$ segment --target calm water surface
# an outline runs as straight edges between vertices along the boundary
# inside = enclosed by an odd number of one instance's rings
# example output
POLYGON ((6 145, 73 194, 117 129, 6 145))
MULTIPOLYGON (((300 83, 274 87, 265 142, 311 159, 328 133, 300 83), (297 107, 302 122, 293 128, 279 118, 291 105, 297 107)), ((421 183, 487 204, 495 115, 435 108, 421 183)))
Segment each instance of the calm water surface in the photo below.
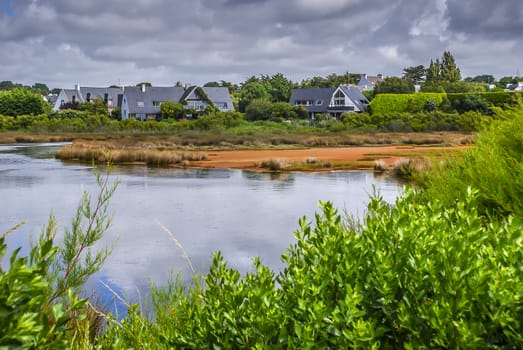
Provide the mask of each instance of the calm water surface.
MULTIPOLYGON (((160 225, 165 226, 184 247, 194 267, 205 272, 213 252, 220 250, 230 266, 245 272, 250 270, 253 257, 260 256, 263 263, 277 270, 282 268, 280 256, 293 241, 299 218, 305 215, 311 222, 318 209, 318 201, 332 201, 339 210, 362 216, 374 186, 386 200, 393 201, 400 191, 400 185, 390 180, 376 178, 368 172, 297 173, 272 175, 236 170, 200 170, 154 169, 141 167, 117 167, 110 177, 121 182, 110 203, 110 212, 114 215, 112 225, 101 243, 105 245, 114 244, 114 250, 102 270, 89 283, 89 288, 101 291, 105 290, 100 281, 129 296, 146 290, 149 282, 165 283, 172 274, 180 273, 185 280, 189 280, 191 273, 182 252, 160 225)), ((91 166, 66 164, 53 158, 53 154, 60 145, 52 144, 33 145, 0 145, 0 195, 2 206, 0 217, 0 233, 22 221, 28 222, 8 238, 9 247, 23 246, 26 254, 29 238, 39 233, 52 211, 59 220, 60 227, 70 227, 70 222, 83 191, 89 191, 94 197, 98 191, 91 166)))

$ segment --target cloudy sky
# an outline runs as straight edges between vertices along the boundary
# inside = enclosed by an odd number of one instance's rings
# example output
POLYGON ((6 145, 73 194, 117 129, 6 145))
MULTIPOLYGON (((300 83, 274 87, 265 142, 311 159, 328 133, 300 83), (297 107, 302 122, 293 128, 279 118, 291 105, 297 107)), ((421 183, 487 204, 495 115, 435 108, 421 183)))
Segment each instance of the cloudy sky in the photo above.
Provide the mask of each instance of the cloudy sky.
POLYGON ((146 80, 156 85, 171 85, 177 81, 195 84, 223 80, 239 83, 252 75, 281 73, 298 82, 307 77, 348 72, 401 76, 403 68, 422 64, 427 66, 432 58, 440 57, 445 50, 451 50, 464 77, 490 73, 497 78, 509 75, 523 74, 523 0, 192 0, 0 0, 0 80, 10 80, 26 84, 43 81, 50 87, 71 87, 76 83, 86 86, 130 85, 146 80))

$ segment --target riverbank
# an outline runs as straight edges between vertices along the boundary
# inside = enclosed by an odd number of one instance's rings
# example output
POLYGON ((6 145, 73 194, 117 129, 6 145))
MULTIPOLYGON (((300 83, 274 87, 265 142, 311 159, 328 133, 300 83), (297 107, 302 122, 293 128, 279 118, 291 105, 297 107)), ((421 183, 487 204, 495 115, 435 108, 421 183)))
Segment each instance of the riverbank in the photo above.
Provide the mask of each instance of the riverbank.
POLYGON ((464 148, 473 142, 473 135, 468 133, 446 132, 416 133, 362 133, 340 134, 322 137, 316 135, 302 136, 291 143, 274 143, 274 140, 262 140, 255 143, 244 142, 240 143, 222 142, 218 144, 192 143, 179 139, 178 135, 162 134, 48 134, 8 133, 0 134, 0 143, 64 142, 69 140, 72 144, 64 147, 57 152, 56 157, 64 161, 105 163, 109 161, 116 164, 144 164, 157 167, 218 168, 245 169, 259 171, 320 171, 369 169, 390 167, 404 159, 413 159, 441 157, 450 152, 464 148))

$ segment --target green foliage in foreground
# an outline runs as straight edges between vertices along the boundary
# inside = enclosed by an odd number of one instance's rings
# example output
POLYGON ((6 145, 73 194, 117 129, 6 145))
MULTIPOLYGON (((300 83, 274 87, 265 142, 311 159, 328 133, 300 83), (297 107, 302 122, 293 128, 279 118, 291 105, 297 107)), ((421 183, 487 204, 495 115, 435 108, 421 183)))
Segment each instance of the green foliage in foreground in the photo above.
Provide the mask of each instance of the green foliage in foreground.
POLYGON ((364 222, 352 220, 345 223, 330 203, 324 203, 313 227, 304 217, 296 234, 297 241, 283 257, 286 269, 277 276, 255 258, 254 271, 242 277, 238 271, 228 268, 220 255, 216 254, 209 272, 202 282, 185 288, 181 283, 174 283, 164 288, 153 288, 154 321, 140 313, 137 307, 131 308, 129 317, 99 340, 102 347, 133 348, 221 348, 226 349, 249 348, 317 348, 408 349, 431 348, 521 348, 523 344, 523 325, 522 222, 512 217, 487 223, 477 210, 479 195, 470 189, 464 198, 449 207, 439 201, 419 202, 419 197, 410 189, 392 206, 378 198, 372 198, 364 222))
MULTIPOLYGON (((19 257, 20 247, 12 253, 7 269, 0 268, 0 349, 58 349, 83 348, 94 339, 89 339, 89 334, 95 332, 89 327, 94 324, 88 317, 92 308, 87 299, 80 299, 79 295, 82 291, 82 287, 90 276, 99 270, 110 251, 106 249, 95 251, 94 246, 108 228, 110 221, 106 212, 108 201, 116 187, 108 184, 108 178, 96 177, 101 190, 93 207, 88 195, 84 194, 79 205, 70 230, 65 231, 62 245, 56 243, 57 230, 56 221, 52 215, 48 223, 31 249, 28 257, 19 257)), ((0 260, 5 256, 7 249, 5 239, 16 227, 0 236, 0 260)))
POLYGON ((510 119, 500 122, 495 122, 485 131, 479 134, 477 138, 476 147, 465 150, 460 157, 448 161, 435 167, 431 172, 422 175, 421 182, 425 188, 424 194, 429 198, 436 198, 442 201, 447 205, 451 205, 458 199, 464 196, 467 186, 472 186, 480 190, 478 201, 481 209, 490 214, 504 214, 511 213, 523 218, 523 114, 519 111, 513 115, 504 111, 502 115, 510 119))

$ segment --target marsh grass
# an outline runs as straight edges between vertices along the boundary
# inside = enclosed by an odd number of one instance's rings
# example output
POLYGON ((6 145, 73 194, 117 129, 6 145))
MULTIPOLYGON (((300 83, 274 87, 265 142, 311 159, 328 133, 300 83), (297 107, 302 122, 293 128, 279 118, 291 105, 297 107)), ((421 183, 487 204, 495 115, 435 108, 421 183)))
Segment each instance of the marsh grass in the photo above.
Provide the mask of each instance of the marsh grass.
POLYGON ((286 169, 289 165, 289 164, 288 160, 284 159, 273 158, 265 160, 264 160, 260 163, 260 167, 266 169, 273 171, 278 171, 286 169))
POLYGON ((202 161, 208 158, 207 154, 202 152, 183 152, 166 149, 161 150, 154 148, 148 148, 144 147, 138 148, 131 148, 115 149, 113 145, 109 144, 105 145, 103 144, 92 145, 80 143, 66 146, 58 150, 55 157, 62 160, 75 160, 85 162, 93 162, 97 164, 102 164, 108 162, 115 164, 144 163, 150 166, 163 167, 174 165, 187 165, 187 162, 194 161, 202 161))
POLYGON ((390 169, 392 170, 393 174, 399 177, 407 179, 413 179, 416 174, 423 173, 427 172, 430 168, 431 164, 430 160, 426 158, 419 158, 400 158, 394 163, 390 169))

